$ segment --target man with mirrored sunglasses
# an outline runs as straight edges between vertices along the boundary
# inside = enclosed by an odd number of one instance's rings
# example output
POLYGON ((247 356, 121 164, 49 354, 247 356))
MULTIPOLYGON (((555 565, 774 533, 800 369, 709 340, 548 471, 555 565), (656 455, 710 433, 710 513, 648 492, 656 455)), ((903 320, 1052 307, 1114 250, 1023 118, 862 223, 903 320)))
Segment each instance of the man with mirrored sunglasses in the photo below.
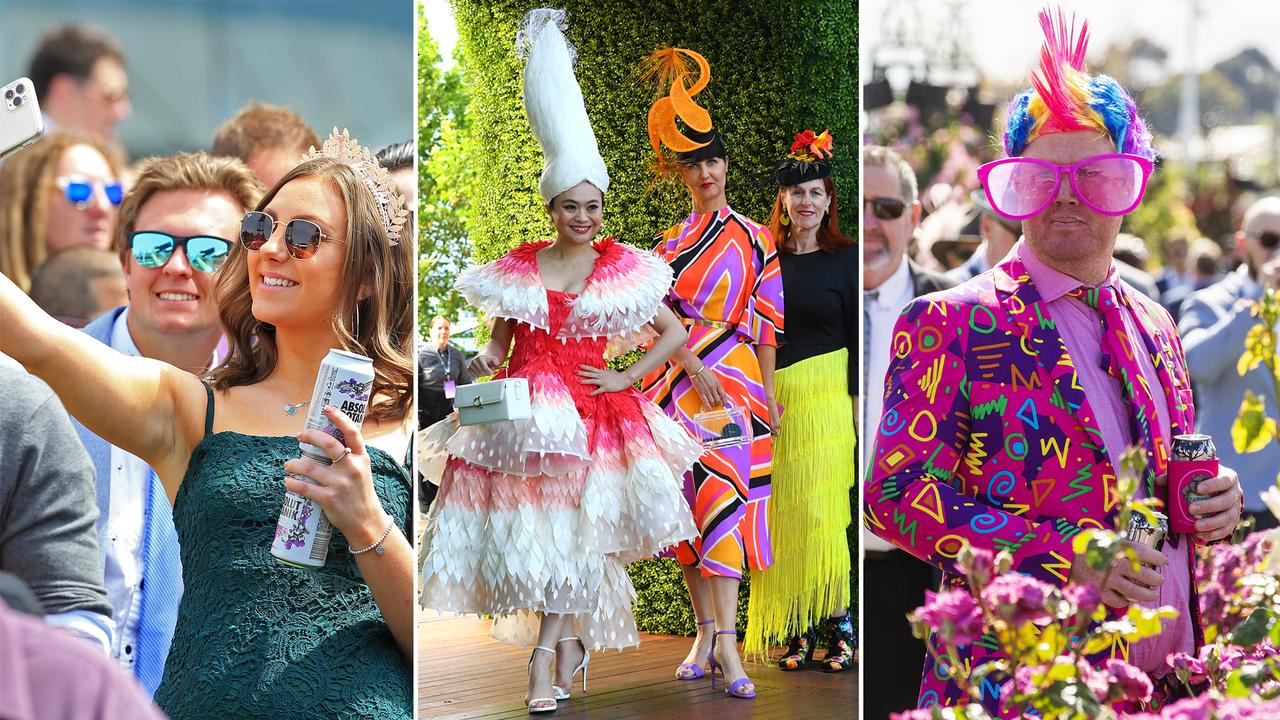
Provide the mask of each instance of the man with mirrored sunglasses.
MULTIPOLYGON (((222 334, 212 296, 215 274, 231 250, 241 216, 260 199, 263 188, 251 171, 237 160, 198 153, 155 158, 143 162, 135 184, 122 202, 113 242, 126 276, 130 304, 103 314, 84 328, 86 333, 126 355, 150 357, 201 375, 217 363, 222 334)), ((105 558, 105 579, 116 622, 113 656, 137 677, 148 692, 153 694, 162 676, 182 594, 181 568, 170 503, 154 472, 140 459, 104 441, 76 422, 76 428, 96 468, 99 515, 98 527, 105 558)))
MULTIPOLYGON (((1226 440, 1246 392, 1251 391, 1266 399, 1268 414, 1275 415, 1275 401, 1273 385, 1266 367, 1261 365, 1241 376, 1235 367, 1243 352, 1248 331, 1259 322, 1251 313, 1253 305, 1267 289, 1280 290, 1280 196, 1258 199, 1245 212, 1240 230, 1235 235, 1237 246, 1245 261, 1240 267, 1209 287, 1193 292, 1183 304, 1178 327, 1182 338, 1197 400, 1196 430, 1226 440)), ((1259 453, 1237 454, 1232 441, 1216 442, 1221 462, 1239 470, 1244 491, 1245 509, 1257 520, 1257 529, 1275 528, 1277 521, 1261 500, 1260 493, 1275 483, 1280 466, 1280 448, 1269 442, 1259 453)))
MULTIPOLYGON (((1193 432, 1195 410, 1179 338, 1167 311, 1120 279, 1112 254, 1123 216, 1139 205, 1155 154, 1147 128, 1129 94, 1110 77, 1088 74, 1084 64, 1087 28, 1047 10, 1040 15, 1046 42, 1030 87, 1012 100, 1004 140, 1005 158, 980 169, 991 206, 1006 219, 1021 221, 1023 237, 996 267, 952 289, 916 300, 905 309, 895 329, 889 386, 871 460, 864 520, 878 535, 946 573, 945 587, 966 587, 969 578, 955 562, 961 545, 1012 554, 1012 571, 1055 585, 1093 584, 1108 608, 1172 606, 1179 611, 1156 637, 1115 648, 1114 653, 1150 675, 1155 686, 1154 701, 1162 704, 1184 690, 1165 660, 1171 652, 1195 653, 1204 642, 1192 567, 1195 545, 1229 538, 1240 517, 1241 490, 1235 472, 1223 465, 1219 476, 1199 482, 1194 534, 1170 534, 1161 549, 1129 544, 1140 564, 1116 563, 1108 574, 1094 571, 1076 557, 1072 540, 1087 527, 1116 529, 1120 454, 1134 446, 1147 461, 1136 495, 1164 499, 1169 450, 1173 436, 1193 432)), ((969 698, 932 659, 925 660, 919 704, 958 705, 969 698)), ((978 668, 999 659, 998 651, 974 642, 952 660, 978 668)), ((982 693, 983 706, 1002 717, 1015 717, 1018 708, 1001 704, 999 672, 986 676, 996 691, 982 693)), ((1096 666, 1112 656, 1106 651, 1086 659, 1096 666)))

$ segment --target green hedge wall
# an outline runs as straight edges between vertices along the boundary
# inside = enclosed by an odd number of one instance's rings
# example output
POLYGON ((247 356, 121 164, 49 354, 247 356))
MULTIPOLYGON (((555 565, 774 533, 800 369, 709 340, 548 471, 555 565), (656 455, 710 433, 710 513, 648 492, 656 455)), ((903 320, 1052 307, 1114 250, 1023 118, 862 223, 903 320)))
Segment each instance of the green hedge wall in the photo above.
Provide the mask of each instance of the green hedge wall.
MULTIPOLYGON (((677 184, 654 185, 645 119, 655 88, 638 80, 634 70, 648 53, 665 45, 690 48, 706 55, 711 67, 710 89, 697 96, 726 140, 730 156, 728 199, 735 209, 764 223, 777 191, 768 178, 773 167, 789 150, 792 135, 804 129, 832 130, 839 159, 834 180, 846 198, 843 229, 856 237, 857 127, 857 8, 851 0, 742 0, 734 2, 683 1, 638 3, 627 0, 571 0, 556 4, 568 11, 568 40, 579 51, 576 72, 612 184, 606 200, 604 233, 643 246, 691 210, 687 191, 677 184)), ((494 259, 515 245, 550 235, 550 226, 536 190, 544 159, 527 125, 521 98, 522 67, 514 51, 514 36, 526 11, 543 3, 452 0, 468 77, 470 100, 467 111, 473 134, 473 164, 482 193, 469 199, 467 225, 476 263, 494 259)), ((654 561, 631 566, 638 592, 637 621, 645 631, 690 635, 694 624, 679 571, 671 561, 654 561)))

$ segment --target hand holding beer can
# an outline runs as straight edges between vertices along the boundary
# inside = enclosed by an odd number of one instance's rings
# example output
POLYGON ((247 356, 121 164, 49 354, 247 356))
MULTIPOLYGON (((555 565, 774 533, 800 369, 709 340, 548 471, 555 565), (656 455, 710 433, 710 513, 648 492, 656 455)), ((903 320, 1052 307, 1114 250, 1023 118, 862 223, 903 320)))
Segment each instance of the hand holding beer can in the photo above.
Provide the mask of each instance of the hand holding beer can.
MULTIPOLYGON (((321 365, 308 407, 306 429, 319 429, 345 445, 343 434, 324 416, 323 409, 329 405, 336 407, 358 426, 362 424, 367 409, 374 377, 373 362, 370 358, 331 348, 321 365)), ((287 490, 270 552, 282 563, 302 567, 319 567, 324 565, 333 528, 319 506, 313 501, 287 490)), ((320 447, 299 442, 301 456, 315 462, 330 466, 334 462, 320 447)), ((297 479, 312 482, 309 478, 293 475, 297 479)))
POLYGON ((1219 464, 1212 438, 1203 434, 1176 435, 1171 445, 1167 479, 1169 522, 1169 531, 1180 534, 1194 534, 1197 517, 1191 514, 1189 510, 1191 503, 1208 498, 1197 492, 1200 481, 1216 477, 1219 472, 1219 464))

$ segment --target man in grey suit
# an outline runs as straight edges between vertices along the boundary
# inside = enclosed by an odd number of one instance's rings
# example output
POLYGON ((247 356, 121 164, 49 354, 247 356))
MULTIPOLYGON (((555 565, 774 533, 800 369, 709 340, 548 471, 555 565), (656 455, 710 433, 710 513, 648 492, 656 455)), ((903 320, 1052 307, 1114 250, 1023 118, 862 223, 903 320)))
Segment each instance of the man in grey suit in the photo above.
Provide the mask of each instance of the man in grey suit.
MULTIPOLYGON (((864 467, 882 410, 892 331, 898 315, 913 298, 954 286, 953 281, 918 266, 906 254, 921 215, 916 176, 908 163, 893 150, 879 146, 865 146, 863 150, 863 221, 862 234, 863 266, 863 399, 859 422, 859 464, 864 467)), ((913 637, 904 615, 923 603, 925 590, 936 586, 933 569, 867 531, 862 533, 864 586, 863 603, 866 616, 888 620, 880 632, 864 634, 862 655, 875 660, 863 666, 864 682, 877 690, 865 697, 865 717, 886 718, 891 711, 913 706, 917 699, 920 659, 924 653, 923 643, 913 637)))
MULTIPOLYGON (((214 272, 229 254, 245 211, 255 206, 263 189, 249 169, 237 160, 196 153, 146 160, 132 189, 122 202, 114 239, 129 291, 129 305, 106 312, 84 328, 84 332, 124 355, 152 357, 201 376, 217 362, 222 333, 211 294, 214 272)), ((105 442, 79 423, 75 424, 97 472, 98 530, 104 556, 106 588, 115 620, 115 641, 111 653, 152 694, 159 685, 172 637, 183 589, 177 539, 170 502, 155 473, 141 459, 105 442)))
POLYGON ((1190 295, 1183 304, 1178 327, 1183 344, 1197 404, 1197 431, 1213 436, 1222 464, 1237 469, 1244 492, 1245 509, 1258 520, 1260 527, 1274 527, 1276 522, 1259 497, 1261 490, 1275 485, 1280 467, 1280 446, 1273 442, 1260 452, 1240 455, 1236 452, 1231 441, 1230 429, 1247 389, 1263 397, 1268 415, 1276 418, 1278 410, 1273 384, 1264 365, 1251 370, 1242 377, 1236 369, 1249 329, 1258 321, 1250 312, 1252 302, 1260 298, 1265 288, 1280 289, 1280 197, 1265 197, 1252 204, 1245 213, 1241 231, 1236 232, 1236 241, 1246 262, 1223 279, 1190 295))

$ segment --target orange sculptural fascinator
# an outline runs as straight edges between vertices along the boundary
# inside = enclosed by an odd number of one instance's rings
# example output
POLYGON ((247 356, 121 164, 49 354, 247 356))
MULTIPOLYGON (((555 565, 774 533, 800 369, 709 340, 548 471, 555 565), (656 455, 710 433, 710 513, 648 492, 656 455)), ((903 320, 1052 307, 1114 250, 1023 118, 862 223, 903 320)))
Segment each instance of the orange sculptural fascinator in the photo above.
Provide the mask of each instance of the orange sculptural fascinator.
POLYGON ((660 174, 673 171, 672 159, 663 152, 663 145, 675 155, 675 159, 681 161, 693 161, 725 155, 723 140, 713 131, 711 117, 707 110, 696 103, 693 98, 707 87, 710 79, 710 69, 707 61, 701 54, 688 49, 669 47, 653 52, 641 65, 640 72, 643 79, 655 81, 659 95, 650 108, 647 123, 650 142, 657 159, 657 169, 660 174), (677 124, 678 119, 690 132, 683 131, 677 124))

